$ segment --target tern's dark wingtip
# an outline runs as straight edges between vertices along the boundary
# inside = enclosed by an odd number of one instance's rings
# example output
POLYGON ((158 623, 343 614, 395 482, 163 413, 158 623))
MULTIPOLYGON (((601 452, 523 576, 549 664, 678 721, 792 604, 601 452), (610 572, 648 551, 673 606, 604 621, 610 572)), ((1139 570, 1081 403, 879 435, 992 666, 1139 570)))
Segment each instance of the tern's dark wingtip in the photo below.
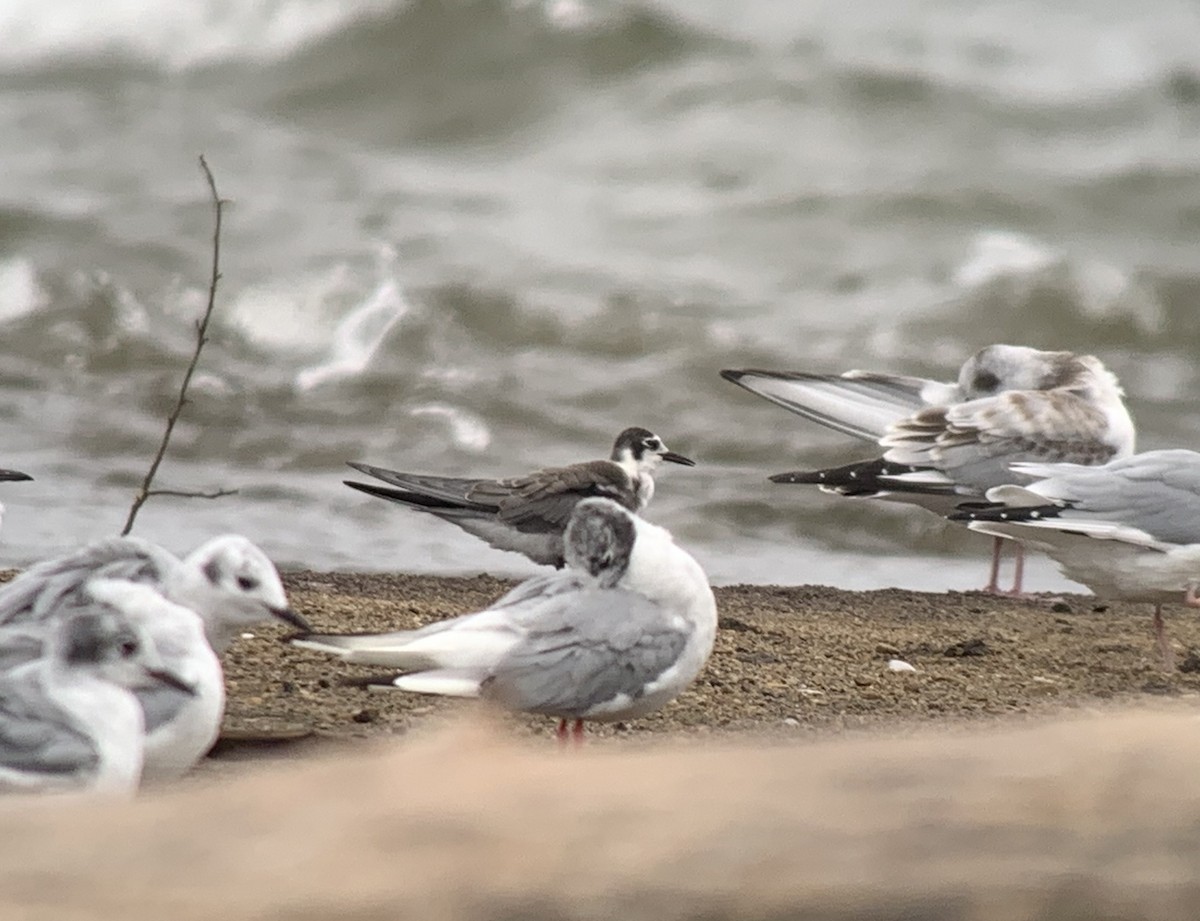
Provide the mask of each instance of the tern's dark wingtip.
POLYGON ((23 481, 32 481, 34 478, 29 474, 19 471, 7 469, 0 469, 0 481, 16 482, 23 481))
POLYGON ((801 471, 791 471, 772 475, 768 477, 770 482, 781 484, 796 484, 809 485, 820 482, 819 476, 819 472, 801 471))
POLYGON ((720 376, 726 380, 736 383, 747 373, 745 370, 735 369, 723 369, 719 371, 720 376))

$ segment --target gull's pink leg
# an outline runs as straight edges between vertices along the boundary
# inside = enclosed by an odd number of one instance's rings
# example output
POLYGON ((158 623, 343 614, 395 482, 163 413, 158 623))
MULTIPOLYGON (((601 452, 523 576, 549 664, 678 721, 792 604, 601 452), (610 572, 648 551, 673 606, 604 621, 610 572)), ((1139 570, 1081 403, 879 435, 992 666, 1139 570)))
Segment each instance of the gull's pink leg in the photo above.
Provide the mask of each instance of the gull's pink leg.
MULTIPOLYGON (((1156 642, 1164 669, 1168 671, 1175 671, 1175 660, 1174 653, 1166 636, 1165 625, 1162 616, 1162 604, 1155 604, 1154 623, 1156 642)), ((1200 600, 1195 599, 1193 587, 1191 584, 1185 597, 1185 603, 1191 606, 1200 606, 1200 600)))
POLYGON ((1018 542, 1015 542, 1015 558, 1014 562, 1015 566, 1013 585, 1010 594, 1014 596, 1021 596, 1023 593, 1023 575, 1025 559, 1025 555, 1024 546, 1018 542))
POLYGON ((572 739, 577 747, 583 745, 585 731, 583 719, 576 719, 572 728, 572 739))
POLYGON ((992 594, 999 594, 999 586, 998 584, 1000 561, 1003 539, 999 537, 994 537, 993 550, 989 581, 982 591, 992 594))
POLYGON ((569 737, 567 720, 563 719, 560 719, 556 731, 556 737, 561 745, 565 745, 567 742, 569 737))

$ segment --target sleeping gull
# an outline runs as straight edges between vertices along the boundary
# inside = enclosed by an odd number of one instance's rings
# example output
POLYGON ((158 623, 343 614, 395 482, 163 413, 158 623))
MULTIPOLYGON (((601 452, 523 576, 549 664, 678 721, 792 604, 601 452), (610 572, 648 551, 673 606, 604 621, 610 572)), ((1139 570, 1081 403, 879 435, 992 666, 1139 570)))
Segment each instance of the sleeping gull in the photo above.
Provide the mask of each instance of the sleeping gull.
POLYGON ((662 461, 694 467, 691 459, 668 450, 660 438, 644 428, 631 427, 621 432, 614 443, 610 458, 539 470, 525 476, 505 479, 467 479, 404 473, 352 462, 348 465, 395 488, 344 480, 349 487, 437 516, 482 539, 495 548, 522 553, 536 563, 561 567, 564 561, 563 532, 576 502, 596 495, 612 499, 631 511, 641 512, 655 493, 653 474, 662 461))
MULTIPOLYGON (((958 503, 1013 480, 1010 464, 1023 461, 1099 464, 1134 453, 1135 431, 1116 377, 1094 356, 998 344, 980 349, 963 364, 955 384, 861 370, 835 375, 750 370, 721 372, 723 377, 789 410, 838 431, 877 443, 886 450, 879 458, 823 470, 786 473, 770 477, 776 483, 816 484, 824 491, 857 498, 876 498, 919 505, 942 516, 950 514, 958 503)), ((987 591, 997 593, 1002 538, 996 537, 987 591)), ((1021 593, 1023 555, 1018 548, 1013 594, 1021 593)))
POLYGON ((55 625, 46 654, 0 675, 0 789, 9 792, 64 792, 133 793, 138 785, 143 761, 144 722, 142 709, 130 689, 164 686, 187 696, 190 686, 161 661, 152 641, 127 623, 120 611, 125 601, 116 597, 131 588, 153 594, 144 587, 100 579, 89 586, 93 603, 90 611, 71 615, 55 625))
POLYGON ((490 699, 511 710, 559 718, 558 738, 567 738, 569 721, 575 721, 570 734, 580 741, 585 720, 616 721, 643 716, 664 706, 692 682, 712 652, 717 622, 715 599, 699 563, 675 544, 669 532, 636 516, 609 499, 592 498, 576 504, 565 533, 566 571, 526 581, 487 609, 409 631, 371 635, 308 635, 293 639, 295 645, 334 654, 348 662, 395 668, 403 674, 370 682, 414 692, 490 699))
POLYGON ((1173 668, 1173 654, 1165 634, 1161 606, 1175 601, 1200 608, 1196 589, 1200 582, 1200 454, 1189 450, 1176 449, 1145 452, 1095 467, 1066 464, 1017 464, 1014 469, 1033 483, 995 487, 986 492, 987 504, 969 503, 953 516, 969 522, 971 530, 1013 539, 1049 555, 1068 578, 1086 585, 1099 596, 1154 605, 1155 638, 1164 666, 1173 668))
MULTIPOLYGON (((206 542, 182 560, 153 543, 132 537, 104 539, 67 555, 37 564, 0 589, 0 625, 52 625, 88 603, 88 586, 98 577, 148 585, 160 595, 157 602, 142 595, 136 619, 145 624, 166 663, 195 687, 195 695, 183 695, 161 687, 138 692, 146 712, 147 734, 144 775, 152 781, 180 776, 208 751, 218 734, 224 709, 224 678, 218 657, 246 627, 274 618, 306 631, 312 628, 290 608, 276 569, 262 550, 242 536, 226 535, 206 542)), ((0 650, 0 665, 12 656, 0 650)))

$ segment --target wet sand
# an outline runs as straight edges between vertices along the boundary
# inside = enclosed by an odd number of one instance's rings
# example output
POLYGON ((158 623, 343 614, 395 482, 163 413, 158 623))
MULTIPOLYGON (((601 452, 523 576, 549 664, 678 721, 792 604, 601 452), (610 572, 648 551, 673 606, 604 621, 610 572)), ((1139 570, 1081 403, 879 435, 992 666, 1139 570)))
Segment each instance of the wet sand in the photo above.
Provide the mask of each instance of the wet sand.
MULTIPOLYGON (((1002 720, 1200 694, 1200 661, 1189 650, 1200 647, 1200 619, 1181 607, 1167 613, 1180 668, 1169 674, 1162 670, 1154 647, 1149 606, 1106 604, 1087 596, 1041 596, 1019 601, 973 593, 930 594, 891 590, 858 593, 827 588, 745 585, 717 588, 720 627, 713 658, 694 686, 658 715, 625 724, 595 727, 595 735, 628 738, 737 734, 798 738, 866 730, 904 731, 921 725, 1002 720), (890 671, 889 659, 903 659, 917 671, 890 671)), ((230 698, 226 725, 232 738, 275 733, 346 739, 402 734, 436 716, 461 712, 474 704, 416 695, 343 686, 346 679, 381 673, 281 644, 281 632, 266 628, 232 647, 226 661, 230 698)), ((285 578, 294 606, 319 629, 348 632, 405 629, 486 606, 513 584, 484 575, 472 578, 295 572, 285 578)), ((548 735, 553 725, 546 719, 510 719, 515 731, 548 735)))

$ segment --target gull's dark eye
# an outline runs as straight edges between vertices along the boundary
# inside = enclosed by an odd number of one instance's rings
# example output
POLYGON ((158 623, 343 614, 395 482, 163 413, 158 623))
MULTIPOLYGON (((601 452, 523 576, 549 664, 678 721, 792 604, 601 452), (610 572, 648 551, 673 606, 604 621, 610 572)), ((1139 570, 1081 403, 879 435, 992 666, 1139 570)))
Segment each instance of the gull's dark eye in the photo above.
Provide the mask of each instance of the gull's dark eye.
POLYGON ((129 639, 121 642, 119 649, 122 658, 129 658, 137 654, 139 650, 139 645, 137 641, 133 639, 129 639))
POLYGON ((237 584, 240 589, 247 592, 252 591, 259 586, 258 580, 247 576, 239 576, 237 579, 237 584))

